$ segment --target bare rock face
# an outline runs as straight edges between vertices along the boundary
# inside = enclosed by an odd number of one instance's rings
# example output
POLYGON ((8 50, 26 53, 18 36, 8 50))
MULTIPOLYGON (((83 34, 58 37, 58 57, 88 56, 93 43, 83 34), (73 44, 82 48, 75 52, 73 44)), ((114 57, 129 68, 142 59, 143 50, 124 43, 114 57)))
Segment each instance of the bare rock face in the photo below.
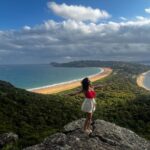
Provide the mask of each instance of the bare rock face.
POLYGON ((65 126, 64 127, 64 132, 62 133, 57 133, 47 138, 40 144, 23 149, 26 150, 150 150, 150 143, 133 132, 127 129, 118 126, 112 123, 107 122, 103 120, 97 120, 93 122, 91 127, 94 131, 89 135, 83 132, 82 130, 85 119, 81 119, 70 123, 65 126))
POLYGON ((0 147, 1 149, 4 145, 16 142, 18 139, 18 135, 15 134, 11 132, 9 133, 5 133, 0 135, 0 147))

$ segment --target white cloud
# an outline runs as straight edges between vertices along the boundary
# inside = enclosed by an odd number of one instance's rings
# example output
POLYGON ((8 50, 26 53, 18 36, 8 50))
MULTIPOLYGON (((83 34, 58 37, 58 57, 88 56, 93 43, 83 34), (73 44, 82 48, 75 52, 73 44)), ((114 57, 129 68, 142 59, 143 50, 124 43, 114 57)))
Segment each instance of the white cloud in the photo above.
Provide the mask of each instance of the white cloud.
POLYGON ((124 17, 120 17, 121 20, 126 21, 128 19, 124 17))
POLYGON ((150 8, 146 8, 145 11, 146 13, 150 13, 150 8))
POLYGON ((30 30, 31 28, 31 27, 26 25, 22 28, 25 30, 30 30))
POLYGON ((64 3, 62 4, 57 4, 54 2, 48 2, 48 8, 50 8, 53 12, 62 17, 66 19, 72 19, 78 21, 91 21, 95 22, 101 19, 105 19, 110 17, 109 13, 103 10, 98 9, 94 9, 90 7, 86 7, 79 5, 80 6, 74 5, 68 5, 64 3))
POLYGON ((147 29, 147 25, 149 29, 150 23, 150 19, 148 18, 143 17, 141 16, 137 16, 135 20, 132 20, 124 22, 120 22, 119 24, 123 26, 127 26, 130 27, 128 26, 136 28, 137 27, 146 27, 147 29))
POLYGON ((146 18, 142 16, 136 16, 136 19, 139 20, 145 20, 146 18))
POLYGON ((25 26, 19 30, 14 30, 0 31, 0 54, 1 58, 0 63, 14 62, 17 63, 23 62, 24 63, 43 63, 52 61, 82 59, 119 59, 121 60, 143 58, 145 59, 150 57, 150 19, 142 16, 137 16, 132 20, 127 20, 123 19, 119 22, 108 21, 104 23, 100 22, 98 23, 90 21, 87 22, 79 20, 72 19, 68 19, 58 22, 51 20, 46 21, 42 24, 33 27, 25 26))

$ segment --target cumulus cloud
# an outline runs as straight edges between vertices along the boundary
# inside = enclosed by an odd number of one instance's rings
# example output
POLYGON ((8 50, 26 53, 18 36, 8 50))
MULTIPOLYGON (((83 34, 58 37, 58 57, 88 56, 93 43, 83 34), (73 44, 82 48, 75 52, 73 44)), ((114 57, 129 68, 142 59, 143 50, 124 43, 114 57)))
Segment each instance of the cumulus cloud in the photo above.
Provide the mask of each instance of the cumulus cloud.
POLYGON ((77 60, 86 59, 121 60, 130 60, 145 59, 149 59, 150 53, 150 19, 142 16, 137 16, 132 20, 127 20, 123 19, 119 22, 112 21, 102 22, 97 23, 92 21, 85 22, 84 20, 68 19, 63 20, 58 22, 53 20, 48 20, 41 24, 32 27, 26 26, 19 30, 14 30, 0 31, 0 63, 48 63, 52 61, 77 60))
POLYGON ((150 8, 146 8, 145 11, 146 13, 150 13, 150 8))
POLYGON ((9 58, 9 61, 13 61, 40 62, 48 62, 56 60, 69 59, 105 59, 103 58, 112 59, 124 59, 121 57, 135 59, 142 56, 147 58, 150 54, 150 43, 149 45, 150 37, 150 19, 142 19, 138 17, 137 19, 131 21, 121 22, 95 23, 89 23, 81 22, 73 20, 65 20, 61 22, 57 22, 53 20, 47 21, 40 25, 34 27, 29 30, 11 31, 6 31, 0 32, 0 50, 1 62, 8 60, 5 58, 9 58), (24 58, 24 60, 21 59, 24 58))
POLYGON ((110 17, 109 13, 104 10, 96 9, 94 9, 90 7, 86 7, 79 5, 80 6, 74 5, 68 5, 64 3, 62 4, 58 4, 54 2, 48 2, 48 6, 53 12, 62 17, 66 19, 72 19, 78 21, 91 21, 95 22, 101 19, 105 19, 110 17))

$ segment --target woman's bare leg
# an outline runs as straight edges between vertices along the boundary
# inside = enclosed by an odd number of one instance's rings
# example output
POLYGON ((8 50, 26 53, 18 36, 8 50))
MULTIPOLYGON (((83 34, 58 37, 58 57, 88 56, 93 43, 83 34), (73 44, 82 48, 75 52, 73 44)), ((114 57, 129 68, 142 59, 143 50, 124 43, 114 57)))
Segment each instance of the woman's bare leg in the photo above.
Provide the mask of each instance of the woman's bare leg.
POLYGON ((88 118, 88 117, 87 117, 84 124, 84 130, 85 132, 87 128, 88 118))
POLYGON ((87 129, 90 129, 90 127, 92 119, 92 113, 88 113, 88 118, 87 129))
POLYGON ((87 129, 91 128, 90 127, 92 117, 92 113, 88 113, 87 116, 87 117, 84 124, 84 131, 87 129))

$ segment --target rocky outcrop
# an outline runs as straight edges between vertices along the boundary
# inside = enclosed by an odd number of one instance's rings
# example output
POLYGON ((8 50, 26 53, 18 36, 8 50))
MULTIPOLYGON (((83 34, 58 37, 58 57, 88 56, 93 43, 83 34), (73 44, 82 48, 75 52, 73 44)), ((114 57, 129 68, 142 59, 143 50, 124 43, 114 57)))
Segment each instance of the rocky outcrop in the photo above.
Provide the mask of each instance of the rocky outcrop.
POLYGON ((15 134, 11 132, 9 133, 5 133, 0 135, 0 148, 1 148, 7 144, 15 143, 18 139, 18 135, 15 134))
POLYGON ((81 119, 70 123, 65 126, 64 127, 64 132, 62 133, 57 133, 47 138, 40 144, 23 149, 26 150, 150 150, 150 143, 133 132, 127 129, 118 126, 112 123, 107 122, 103 120, 97 120, 92 123, 92 127, 93 131, 90 135, 86 134, 82 131, 83 124, 85 119, 81 119))

